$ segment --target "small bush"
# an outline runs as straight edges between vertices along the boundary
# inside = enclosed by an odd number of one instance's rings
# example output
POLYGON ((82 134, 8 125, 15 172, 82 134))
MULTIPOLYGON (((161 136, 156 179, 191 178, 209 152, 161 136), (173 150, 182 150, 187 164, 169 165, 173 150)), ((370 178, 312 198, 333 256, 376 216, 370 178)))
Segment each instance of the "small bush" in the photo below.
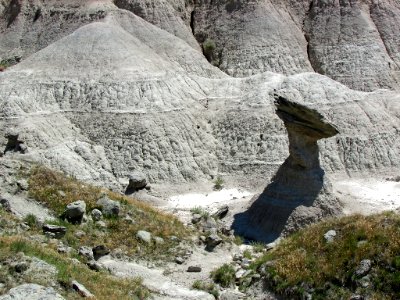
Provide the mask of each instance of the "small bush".
POLYGON ((211 276, 215 283, 217 283, 226 288, 231 286, 234 285, 235 281, 235 270, 233 266, 229 264, 225 264, 213 271, 212 270, 211 276))
POLYGON ((221 190, 223 187, 224 182, 222 178, 219 175, 214 182, 214 190, 221 190))
POLYGON ((243 244, 244 242, 244 241, 243 237, 236 235, 234 237, 233 243, 234 241, 234 244, 238 245, 238 246, 243 244))
POLYGON ((219 295, 219 291, 217 287, 214 283, 210 282, 204 282, 200 280, 197 280, 193 283, 192 288, 195 289, 205 291, 211 294, 217 299, 218 299, 219 295))
POLYGON ((213 60, 214 56, 214 52, 216 48, 216 46, 215 42, 211 39, 207 38, 203 43, 203 52, 207 59, 207 60, 211 62, 213 60))
POLYGON ((36 227, 38 222, 38 221, 35 215, 31 214, 29 214, 24 218, 24 221, 28 226, 32 227, 36 227))

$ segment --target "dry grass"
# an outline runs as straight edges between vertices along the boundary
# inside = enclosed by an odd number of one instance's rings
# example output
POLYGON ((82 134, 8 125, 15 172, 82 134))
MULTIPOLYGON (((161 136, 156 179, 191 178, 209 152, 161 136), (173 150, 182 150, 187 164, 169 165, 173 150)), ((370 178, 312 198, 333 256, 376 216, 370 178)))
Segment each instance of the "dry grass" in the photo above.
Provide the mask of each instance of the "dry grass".
MULTIPOLYGON (((8 259, 16 256, 16 254, 22 252, 28 256, 36 257, 56 267, 58 274, 57 280, 60 285, 57 291, 63 294, 68 299, 82 299, 70 288, 72 280, 76 280, 82 284, 99 299, 109 300, 110 299, 146 299, 150 294, 148 290, 142 286, 140 278, 134 279, 121 279, 113 277, 104 273, 91 271, 85 266, 81 264, 73 264, 69 258, 59 254, 52 249, 34 244, 20 237, 0 237, 0 261, 4 261, 8 259)), ((42 282, 37 282, 33 278, 30 283, 44 284, 42 282)))
POLYGON ((273 262, 271 267, 266 267, 272 288, 279 293, 299 295, 304 291, 301 287, 308 286, 313 288, 315 292, 314 297, 329 298, 329 293, 334 291, 332 300, 340 295, 347 295, 357 291, 356 279, 354 273, 361 260, 370 259, 373 263, 373 268, 370 273, 372 286, 362 291, 371 297, 379 299, 390 298, 400 298, 400 216, 393 214, 386 213, 367 217, 358 215, 346 217, 336 220, 332 220, 311 226, 293 235, 285 240, 275 249, 263 257, 253 265, 254 269, 258 268, 268 261, 273 262), (338 234, 333 243, 327 243, 323 236, 330 229, 335 229, 338 234))
POLYGON ((68 227, 68 231, 64 241, 71 246, 85 245, 94 246, 103 243, 111 249, 118 248, 130 255, 155 259, 163 260, 173 254, 173 249, 178 244, 176 240, 171 239, 172 235, 180 240, 185 239, 191 234, 177 218, 170 214, 163 213, 148 205, 132 198, 120 194, 82 183, 74 178, 68 177, 63 174, 44 167, 34 167, 31 172, 29 178, 29 192, 32 197, 60 215, 64 210, 67 204, 79 200, 85 201, 89 212, 96 207, 96 202, 104 192, 109 198, 121 202, 121 217, 104 219, 107 225, 106 231, 97 227, 93 222, 89 222, 84 226, 75 226, 61 221, 57 222, 68 227), (153 236, 164 238, 165 243, 160 245, 142 243, 135 238, 138 230, 145 230, 151 232, 153 236), (74 234, 77 230, 84 230, 87 234, 79 240, 74 234), (124 220, 124 216, 128 214, 135 220, 132 224, 124 220))

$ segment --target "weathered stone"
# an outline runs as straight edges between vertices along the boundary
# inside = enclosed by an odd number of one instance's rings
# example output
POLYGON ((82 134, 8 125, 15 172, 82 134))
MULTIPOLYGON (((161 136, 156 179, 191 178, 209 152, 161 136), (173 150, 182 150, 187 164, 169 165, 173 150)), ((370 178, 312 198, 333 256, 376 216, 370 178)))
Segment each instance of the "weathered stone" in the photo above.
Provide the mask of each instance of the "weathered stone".
POLYGON ((160 237, 154 237, 153 239, 155 243, 156 244, 158 245, 163 244, 165 243, 164 239, 160 237))
POLYGON ((120 208, 120 202, 109 199, 107 196, 103 196, 103 197, 99 199, 96 203, 100 208, 103 215, 108 216, 118 217, 119 216, 120 208))
POLYGON ((212 251, 215 247, 222 243, 222 239, 216 234, 210 234, 206 239, 206 248, 208 251, 212 251))
POLYGON ((184 259, 183 258, 178 256, 179 257, 175 257, 175 262, 178 264, 183 264, 184 263, 184 259))
POLYGON ((78 254, 85 257, 88 261, 94 260, 94 255, 92 250, 93 249, 87 246, 81 246, 78 250, 78 254))
POLYGON ((202 218, 203 217, 199 214, 193 214, 191 221, 193 224, 196 224, 200 222, 202 218))
POLYGON ((102 267, 99 263, 94 260, 87 262, 88 267, 92 270, 96 271, 100 271, 102 268, 102 267))
POLYGON ((72 287, 81 297, 88 298, 94 298, 94 295, 81 284, 75 280, 73 280, 72 283, 72 287))
POLYGON ((67 228, 63 226, 54 225, 50 224, 44 224, 42 227, 44 233, 53 233, 55 238, 61 238, 66 234, 67 230, 67 228))
POLYGON ((220 219, 224 218, 227 214, 229 210, 229 208, 226 204, 225 206, 219 208, 213 215, 213 217, 220 219))
POLYGON ((187 272, 201 272, 202 270, 203 269, 199 266, 189 266, 187 270, 187 272))
POLYGON ((333 242, 337 234, 335 230, 331 230, 327 231, 324 235, 324 238, 327 243, 329 243, 333 242))
POLYGON ((150 243, 151 243, 152 238, 151 233, 143 230, 141 230, 137 232, 136 237, 141 241, 149 244, 150 243))
POLYGON ((365 259, 361 261, 355 271, 355 275, 358 277, 362 277, 366 275, 371 270, 372 264, 371 260, 367 259, 365 259))
POLYGON ((110 252, 110 250, 104 245, 99 245, 92 248, 93 255, 95 260, 97 260, 101 257, 109 254, 110 252))
POLYGON ((130 194, 146 187, 147 183, 146 177, 143 173, 137 172, 135 172, 129 175, 129 183, 126 189, 126 194, 130 194))
POLYGON ((62 215, 62 218, 66 219, 67 221, 72 223, 74 224, 81 223, 83 219, 83 217, 86 212, 86 204, 84 201, 80 200, 72 203, 68 204, 65 210, 62 215))
POLYGON ((102 212, 101 211, 97 209, 93 209, 91 212, 91 214, 93 221, 97 221, 101 220, 102 216, 102 212))
POLYGON ((25 299, 34 300, 64 300, 64 298, 60 295, 51 287, 46 287, 35 284, 23 284, 11 289, 10 289, 8 293, 4 295, 0 296, 0 300, 27 300, 25 299))

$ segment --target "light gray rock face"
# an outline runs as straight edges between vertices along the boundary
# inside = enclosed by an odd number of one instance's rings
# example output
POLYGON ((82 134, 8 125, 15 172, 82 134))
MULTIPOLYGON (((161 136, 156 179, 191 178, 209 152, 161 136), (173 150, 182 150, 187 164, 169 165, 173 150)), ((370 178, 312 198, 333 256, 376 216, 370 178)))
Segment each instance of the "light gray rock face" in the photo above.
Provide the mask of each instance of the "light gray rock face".
POLYGON ((230 75, 242 77, 267 71, 290 74, 308 71, 314 71, 328 76, 354 89, 369 91, 379 88, 400 88, 400 73, 399 55, 400 39, 397 33, 400 25, 400 4, 395 1, 368 1, 364 0, 348 1, 337 1, 313 0, 297 1, 289 0, 283 1, 269 0, 263 1, 241 0, 242 1, 197 1, 194 9, 192 27, 195 36, 200 44, 209 39, 215 43, 211 61, 230 75))
POLYGON ((133 170, 145 173, 149 182, 178 182, 198 180, 209 180, 210 176, 226 172, 239 178, 272 175, 288 155, 288 140, 284 125, 275 113, 273 93, 284 92, 295 100, 319 111, 332 120, 340 134, 319 142, 321 164, 326 172, 335 173, 379 172, 400 166, 399 117, 399 94, 382 90, 371 93, 356 92, 326 77, 313 73, 285 76, 267 72, 247 78, 232 78, 209 64, 202 54, 177 37, 126 11, 115 9, 108 12, 103 21, 84 26, 33 55, 19 64, 0 74, 0 144, 4 150, 7 144, 5 128, 12 128, 28 148, 28 153, 6 152, 7 157, 25 157, 61 170, 83 180, 122 190, 118 178, 126 179, 133 170))
POLYGON ((60 295, 51 287, 46 287, 35 284, 23 284, 14 288, 13 288, 5 295, 0 296, 0 300, 23 300, 27 299, 36 300, 64 300, 64 298, 60 295))

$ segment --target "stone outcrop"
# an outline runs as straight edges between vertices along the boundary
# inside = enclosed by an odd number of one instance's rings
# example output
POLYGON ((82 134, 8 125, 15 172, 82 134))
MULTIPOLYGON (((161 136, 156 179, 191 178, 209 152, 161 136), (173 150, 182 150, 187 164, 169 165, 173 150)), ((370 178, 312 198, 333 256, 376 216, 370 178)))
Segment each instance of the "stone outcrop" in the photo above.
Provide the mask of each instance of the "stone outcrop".
POLYGON ((283 121, 288 132, 289 144, 289 156, 280 167, 270 183, 262 193, 254 198, 254 202, 247 212, 237 216, 233 227, 239 230, 239 234, 259 240, 270 242, 282 235, 287 234, 327 216, 334 216, 340 214, 340 205, 337 199, 331 194, 330 185, 320 164, 317 140, 334 136, 339 133, 336 128, 324 120, 323 116, 316 110, 289 100, 276 94, 276 113, 283 121))

